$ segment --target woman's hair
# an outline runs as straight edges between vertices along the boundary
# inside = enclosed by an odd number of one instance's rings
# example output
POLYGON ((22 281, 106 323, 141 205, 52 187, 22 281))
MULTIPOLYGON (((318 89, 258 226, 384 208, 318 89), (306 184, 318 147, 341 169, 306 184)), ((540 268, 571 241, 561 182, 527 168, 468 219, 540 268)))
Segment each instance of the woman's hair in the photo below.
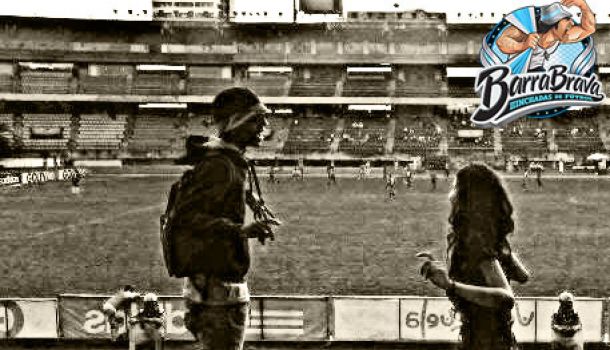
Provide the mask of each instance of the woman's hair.
MULTIPOLYGON (((464 283, 484 286, 484 279, 479 267, 481 262, 487 259, 498 259, 506 272, 511 252, 506 236, 513 231, 514 227, 512 216, 513 209, 507 194, 498 176, 487 166, 475 163, 460 169, 456 175, 454 189, 450 196, 451 210, 449 217, 450 230, 447 239, 447 255, 450 278, 464 283)), ((472 331, 470 323, 471 315, 466 301, 456 295, 448 294, 455 310, 462 314, 462 340, 465 344, 472 342, 472 331)), ((514 341, 511 329, 511 309, 500 309, 497 314, 498 323, 500 328, 498 336, 505 343, 510 344, 514 341)))
POLYGON ((496 258, 502 261, 505 256, 510 255, 510 247, 506 237, 514 230, 514 223, 512 217, 513 209, 507 194, 499 177, 487 165, 475 163, 460 169, 456 175, 454 189, 450 196, 451 208, 449 219, 450 229, 447 238, 447 243, 449 266, 449 276, 457 280, 465 282, 476 270, 483 260, 496 258))

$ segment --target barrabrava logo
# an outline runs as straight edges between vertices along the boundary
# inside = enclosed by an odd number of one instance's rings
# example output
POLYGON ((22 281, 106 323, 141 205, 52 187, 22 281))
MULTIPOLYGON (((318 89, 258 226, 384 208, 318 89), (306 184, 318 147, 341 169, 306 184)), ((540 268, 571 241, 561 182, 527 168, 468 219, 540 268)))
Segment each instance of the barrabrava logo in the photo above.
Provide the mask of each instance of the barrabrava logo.
POLYGON ((595 17, 585 0, 564 0, 543 6, 530 6, 518 9, 505 16, 484 38, 480 58, 483 68, 477 77, 474 88, 482 101, 471 117, 473 123, 482 127, 502 126, 509 122, 521 117, 546 118, 559 115, 574 107, 592 106, 599 105, 605 98, 601 82, 594 72, 596 57, 592 36, 595 31, 595 17), (579 24, 568 9, 572 7, 580 9, 581 15, 579 24))

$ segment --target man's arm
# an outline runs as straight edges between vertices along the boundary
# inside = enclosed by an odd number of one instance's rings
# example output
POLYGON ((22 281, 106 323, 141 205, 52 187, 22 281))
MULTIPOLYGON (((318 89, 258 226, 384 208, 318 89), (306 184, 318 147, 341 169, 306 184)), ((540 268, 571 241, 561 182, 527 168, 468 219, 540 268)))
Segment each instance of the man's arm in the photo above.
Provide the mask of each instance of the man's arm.
POLYGON ((562 0, 562 4, 567 7, 576 6, 580 8, 581 12, 581 24, 573 26, 567 30, 566 34, 563 36, 562 41, 564 43, 569 43, 578 42, 586 38, 594 33, 596 25, 595 15, 592 11, 588 5, 585 0, 562 0))
POLYGON ((505 54, 517 54, 522 52, 529 48, 534 48, 538 45, 539 37, 537 33, 530 34, 526 34, 514 26, 511 26, 505 30, 497 41, 498 48, 505 54))
POLYGON ((232 239, 236 237, 244 239, 264 237, 268 236, 269 226, 268 222, 257 222, 244 226, 226 217, 217 216, 218 210, 224 206, 232 206, 236 209, 242 205, 235 202, 244 200, 240 197, 234 196, 227 196, 229 190, 235 180, 235 171, 225 162, 217 158, 212 158, 194 169, 192 181, 197 185, 189 187, 192 192, 185 194, 193 199, 185 205, 185 210, 197 210, 197 220, 199 232, 205 236, 218 239, 232 239))

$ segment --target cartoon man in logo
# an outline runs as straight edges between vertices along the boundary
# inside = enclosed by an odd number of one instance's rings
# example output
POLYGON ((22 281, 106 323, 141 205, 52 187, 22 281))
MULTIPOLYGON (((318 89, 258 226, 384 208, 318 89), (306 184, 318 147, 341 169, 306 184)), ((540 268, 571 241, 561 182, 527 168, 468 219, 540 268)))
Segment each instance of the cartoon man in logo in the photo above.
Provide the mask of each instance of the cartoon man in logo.
POLYGON ((506 17, 511 24, 500 36, 497 40, 498 49, 502 52, 509 55, 509 60, 527 50, 532 49, 529 61, 528 72, 545 71, 545 63, 549 61, 551 55, 555 53, 560 43, 577 43, 587 38, 595 32, 595 17, 585 0, 562 0, 561 4, 557 2, 534 9, 536 30, 531 32, 518 20, 519 14, 506 17), (581 10, 582 23, 578 25, 572 19, 572 14, 565 9, 562 5, 569 7, 576 6, 581 10))
POLYGON ((496 127, 504 125, 520 117, 547 118, 559 115, 574 107, 586 107, 599 105, 605 98, 601 82, 594 72, 596 54, 592 36, 596 27, 595 15, 585 0, 562 0, 543 6, 529 6, 520 8, 509 13, 484 37, 480 54, 480 60, 483 67, 475 82, 475 90, 481 98, 481 103, 470 118, 473 123, 482 127, 496 127), (578 7, 581 13, 580 24, 565 7, 578 7))

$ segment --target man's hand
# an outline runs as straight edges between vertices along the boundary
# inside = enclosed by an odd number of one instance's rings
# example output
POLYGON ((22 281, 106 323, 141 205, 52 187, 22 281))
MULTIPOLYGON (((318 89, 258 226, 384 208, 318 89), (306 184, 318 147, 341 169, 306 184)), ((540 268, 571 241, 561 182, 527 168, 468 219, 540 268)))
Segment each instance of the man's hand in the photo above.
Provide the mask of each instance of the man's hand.
POLYGON ((446 290, 452 286, 452 282, 448 275, 445 264, 439 261, 435 261, 431 253, 425 252, 421 252, 416 255, 416 257, 426 259, 423 263, 420 268, 420 274, 425 278, 431 281, 435 285, 440 288, 446 290))
POLYGON ((277 225, 275 221, 271 220, 267 220, 263 221, 256 221, 246 226, 241 230, 246 238, 258 238, 264 245, 264 240, 268 238, 273 239, 274 237, 273 231, 271 225, 277 225))
POLYGON ((537 47, 540 39, 540 35, 536 33, 531 33, 533 34, 528 34, 528 35, 525 42, 527 46, 528 47, 534 49, 537 47))
POLYGON ((587 5, 585 0, 562 0, 561 3, 563 6, 567 7, 576 6, 580 8, 584 5, 587 5))

